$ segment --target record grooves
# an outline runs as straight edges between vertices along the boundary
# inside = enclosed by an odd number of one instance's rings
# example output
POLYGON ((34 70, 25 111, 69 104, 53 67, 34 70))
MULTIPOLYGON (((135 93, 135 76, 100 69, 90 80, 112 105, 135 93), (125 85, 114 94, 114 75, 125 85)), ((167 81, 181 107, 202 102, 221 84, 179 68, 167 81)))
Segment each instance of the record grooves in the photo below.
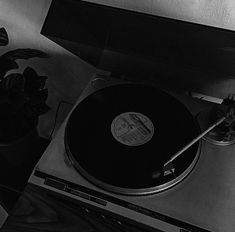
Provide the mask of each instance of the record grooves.
POLYGON ((171 174, 166 176, 162 175, 158 178, 152 178, 152 173, 157 170, 162 173, 163 164, 175 153, 199 134, 199 128, 197 123, 194 118, 185 106, 174 97, 154 87, 140 84, 121 84, 104 88, 91 94, 78 104, 71 114, 66 125, 65 138, 65 145, 67 154, 74 166, 83 176, 96 185, 109 191, 121 194, 146 194, 158 192, 168 188, 174 185, 183 179, 193 168, 199 156, 200 145, 199 141, 186 151, 184 155, 176 159, 173 164, 175 169, 174 175, 171 174))

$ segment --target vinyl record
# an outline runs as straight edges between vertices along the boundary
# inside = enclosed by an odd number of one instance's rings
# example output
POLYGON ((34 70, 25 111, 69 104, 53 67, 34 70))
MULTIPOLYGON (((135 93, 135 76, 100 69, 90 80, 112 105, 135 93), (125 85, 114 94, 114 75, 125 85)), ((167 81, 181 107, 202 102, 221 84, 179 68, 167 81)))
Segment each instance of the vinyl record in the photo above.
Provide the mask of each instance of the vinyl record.
POLYGON ((68 155, 77 170, 89 180, 100 187, 113 192, 124 194, 146 194, 160 191, 170 187, 184 178, 192 169, 199 155, 199 143, 195 144, 173 162, 174 167, 174 171, 172 175, 162 175, 163 164, 174 154, 199 134, 198 125, 191 114, 185 106, 174 97, 154 87, 140 84, 121 84, 104 88, 93 93, 78 104, 71 114, 67 122, 65 136, 65 146, 68 155), (162 174, 157 178, 153 178, 153 172, 159 171, 162 174))

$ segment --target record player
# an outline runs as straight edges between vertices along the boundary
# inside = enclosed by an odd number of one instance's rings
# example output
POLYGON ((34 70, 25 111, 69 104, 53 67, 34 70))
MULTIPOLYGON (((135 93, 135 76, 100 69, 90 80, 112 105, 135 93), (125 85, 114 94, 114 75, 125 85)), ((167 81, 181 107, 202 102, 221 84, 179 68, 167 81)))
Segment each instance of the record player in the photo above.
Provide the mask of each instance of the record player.
POLYGON ((201 231, 230 232, 234 230, 235 226, 234 218, 235 214, 235 145, 233 140, 214 144, 215 139, 205 137, 194 144, 175 160, 171 169, 164 171, 161 167, 170 157, 204 130, 210 124, 206 122, 206 112, 214 107, 215 103, 205 101, 185 95, 173 93, 145 83, 134 83, 111 78, 103 75, 96 75, 88 84, 56 134, 32 173, 29 182, 100 209, 104 210, 148 226, 158 231, 170 232, 177 231, 201 231))
POLYGON ((214 121, 221 117, 221 111, 216 109, 220 104, 192 97, 183 93, 190 90, 200 89, 205 85, 210 86, 230 76, 234 76, 234 54, 227 51, 234 51, 234 33, 218 29, 115 8, 84 1, 53 0, 41 33, 98 69, 131 76, 133 81, 111 78, 108 73, 97 74, 88 84, 56 134, 32 173, 29 182, 92 207, 101 212, 108 212, 136 223, 147 226, 150 231, 177 232, 198 232, 202 231, 225 232, 233 232, 235 228, 235 132, 235 125, 227 126, 222 123, 188 148, 172 162, 170 168, 165 169, 164 164, 187 144, 208 128, 214 121), (174 91, 167 89, 165 83, 184 91, 174 91), (145 83, 136 83, 138 77, 143 77, 145 83), (153 85, 153 78, 159 85, 153 85))

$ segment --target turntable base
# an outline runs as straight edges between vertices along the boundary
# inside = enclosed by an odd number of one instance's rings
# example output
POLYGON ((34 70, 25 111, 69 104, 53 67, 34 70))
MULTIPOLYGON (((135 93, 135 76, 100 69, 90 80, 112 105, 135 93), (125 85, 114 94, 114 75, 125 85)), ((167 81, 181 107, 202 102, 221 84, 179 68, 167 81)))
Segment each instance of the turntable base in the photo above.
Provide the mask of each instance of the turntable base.
POLYGON ((116 85, 99 90, 90 95, 75 108, 68 119, 65 131, 65 143, 66 153, 74 166, 83 176, 96 185, 111 192, 130 195, 152 194, 166 189, 176 184, 188 175, 194 166, 198 158, 199 154, 200 143, 196 144, 186 151, 183 156, 174 161, 173 167, 174 171, 165 176, 163 173, 163 166, 164 162, 200 133, 199 126, 196 121, 186 107, 170 95, 164 92, 150 86, 141 84, 129 84, 124 84, 116 85), (157 178, 153 178, 152 173, 157 171, 162 174, 157 178), (148 101, 152 99, 152 104, 148 101))
MULTIPOLYGON (((68 151, 64 144, 66 127, 73 112, 72 110, 70 114, 62 125, 32 174, 29 181, 48 190, 56 192, 68 197, 127 218, 148 225, 153 228, 166 232, 177 231, 196 231, 233 232, 235 227, 235 155, 235 147, 233 144, 229 146, 217 146, 204 140, 201 141, 200 154, 194 167, 189 174, 178 183, 162 191, 149 194, 127 194, 114 191, 108 189, 100 186, 99 183, 93 182, 76 167, 73 160, 67 155, 68 151)), ((196 115, 200 112, 209 108, 213 105, 207 102, 179 95, 173 96, 190 111, 192 115, 196 115)), ((78 101, 74 109, 81 104, 82 105, 81 101, 92 95, 89 94, 85 97, 81 97, 78 101)), ((77 143, 79 148, 79 141, 83 141, 78 136, 77 143)), ((139 112, 136 110, 128 110, 125 112, 139 112)), ((95 93, 91 86, 87 87, 92 89, 90 93, 95 93)), ((115 119, 116 114, 111 118, 115 119)), ((147 117, 151 118, 148 113, 147 117)), ((94 146, 93 142, 90 146, 94 146)), ((93 155, 99 155, 99 153, 93 155)))

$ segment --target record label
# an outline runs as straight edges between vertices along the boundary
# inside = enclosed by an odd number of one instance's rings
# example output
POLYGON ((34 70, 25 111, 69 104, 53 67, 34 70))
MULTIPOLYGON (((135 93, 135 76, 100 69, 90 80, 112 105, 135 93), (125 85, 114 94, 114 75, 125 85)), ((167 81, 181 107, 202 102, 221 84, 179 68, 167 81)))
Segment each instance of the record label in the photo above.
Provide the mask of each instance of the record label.
POLYGON ((128 112, 117 115, 112 122, 111 127, 111 131, 114 138, 119 142, 125 145, 130 146, 137 146, 142 145, 148 142, 152 137, 154 133, 154 126, 152 122, 147 116, 140 113, 134 112, 128 112))

